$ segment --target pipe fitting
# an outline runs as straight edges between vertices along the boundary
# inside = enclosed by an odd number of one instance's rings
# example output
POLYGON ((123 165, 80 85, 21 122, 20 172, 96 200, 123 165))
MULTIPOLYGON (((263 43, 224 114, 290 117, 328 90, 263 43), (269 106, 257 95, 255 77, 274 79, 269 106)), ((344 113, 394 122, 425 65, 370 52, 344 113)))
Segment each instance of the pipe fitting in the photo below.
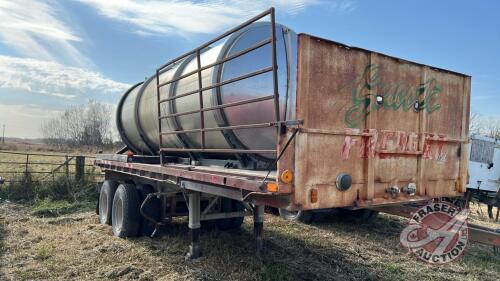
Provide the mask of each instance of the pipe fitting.
POLYGON ((415 195, 417 190, 416 185, 416 183, 412 182, 411 181, 408 185, 403 188, 403 192, 407 195, 409 196, 413 196, 415 195))
POLYGON ((399 187, 397 186, 391 186, 386 189, 386 192, 390 194, 392 197, 396 197, 401 191, 399 187))

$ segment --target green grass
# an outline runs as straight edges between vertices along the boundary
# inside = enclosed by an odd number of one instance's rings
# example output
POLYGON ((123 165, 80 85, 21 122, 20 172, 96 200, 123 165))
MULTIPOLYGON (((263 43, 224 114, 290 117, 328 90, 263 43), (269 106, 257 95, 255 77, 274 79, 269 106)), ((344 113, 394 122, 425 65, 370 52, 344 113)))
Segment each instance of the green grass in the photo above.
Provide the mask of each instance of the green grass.
POLYGON ((94 209, 98 196, 96 189, 96 185, 92 176, 88 176, 85 181, 77 181, 71 177, 62 176, 54 178, 54 180, 43 183, 32 181, 32 175, 28 173, 18 178, 19 182, 14 182, 0 187, 0 198, 29 206, 32 210, 32 214, 37 216, 50 217, 71 213, 78 211, 89 211, 94 209))
POLYGON ((53 256, 54 249, 46 245, 42 245, 35 249, 35 258, 39 260, 43 261, 47 260, 53 256))
POLYGON ((467 250, 467 254, 463 255, 459 260, 460 263, 468 267, 473 268, 478 272, 483 272, 487 271, 496 272, 500 274, 500 263, 498 262, 500 258, 500 253, 495 255, 492 246, 487 246, 475 244, 471 244, 467 250))
POLYGON ((23 281, 32 280, 36 280, 42 277, 41 273, 37 271, 33 271, 29 270, 31 271, 26 271, 20 272, 18 276, 19 280, 23 281))
POLYGON ((400 265, 392 263, 387 263, 389 264, 386 264, 385 268, 388 272, 389 273, 394 275, 395 274, 399 274, 403 273, 403 269, 400 265))
POLYGON ((292 272, 289 271, 287 265, 283 263, 279 262, 274 262, 276 263, 272 263, 264 265, 262 269, 261 278, 262 281, 291 281, 296 280, 292 272))
POLYGON ((94 209, 96 202, 92 201, 74 201, 72 202, 63 200, 55 201, 47 198, 45 199, 36 201, 32 208, 32 214, 36 216, 43 217, 53 217, 73 213, 79 211, 89 211, 94 209))

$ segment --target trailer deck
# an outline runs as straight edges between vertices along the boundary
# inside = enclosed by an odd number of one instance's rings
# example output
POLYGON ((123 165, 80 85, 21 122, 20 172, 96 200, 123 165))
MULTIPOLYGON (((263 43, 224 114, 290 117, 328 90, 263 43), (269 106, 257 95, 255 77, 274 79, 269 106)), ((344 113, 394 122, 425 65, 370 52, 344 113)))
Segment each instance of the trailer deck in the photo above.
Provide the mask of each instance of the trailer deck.
MULTIPOLYGON (((98 155, 95 164, 106 171, 114 171, 139 177, 159 181, 177 181, 177 179, 186 179, 239 189, 246 191, 264 191, 261 186, 266 182, 274 182, 276 177, 276 171, 271 171, 268 175, 268 171, 259 171, 240 169, 229 169, 218 166, 198 166, 183 164, 148 164, 129 162, 125 162, 113 160, 108 160, 110 155, 98 155)), ((278 190, 272 194, 287 194, 291 193, 282 190, 278 190)))

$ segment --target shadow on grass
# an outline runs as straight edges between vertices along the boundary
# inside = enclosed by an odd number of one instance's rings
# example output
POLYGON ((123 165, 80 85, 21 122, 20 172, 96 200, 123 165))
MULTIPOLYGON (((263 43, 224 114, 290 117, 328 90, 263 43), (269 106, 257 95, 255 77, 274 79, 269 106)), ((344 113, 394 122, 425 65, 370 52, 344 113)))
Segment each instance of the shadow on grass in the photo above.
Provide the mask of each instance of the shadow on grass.
MULTIPOLYGON (((159 263, 170 264, 182 275, 198 280, 384 280, 408 280, 412 279, 433 280, 467 280, 483 276, 483 280, 495 280, 498 275, 491 271, 486 275, 482 274, 485 266, 471 261, 475 256, 491 256, 483 250, 473 249, 470 257, 459 262, 463 269, 457 269, 456 265, 437 267, 429 267, 412 256, 408 255, 407 251, 399 246, 399 233, 406 224, 404 220, 392 216, 382 215, 369 223, 355 224, 345 219, 327 215, 311 225, 302 225, 286 222, 276 217, 266 217, 265 234, 265 250, 261 255, 256 254, 251 219, 247 218, 241 229, 226 232, 215 229, 203 230, 201 238, 203 251, 203 257, 195 261, 185 262, 183 258, 189 246, 189 232, 186 223, 176 222, 164 228, 156 239, 140 238, 134 242, 150 250, 159 263)), ((485 263, 499 262, 499 257, 485 263)))
POLYGON ((370 250, 380 248, 380 259, 376 259, 372 261, 374 266, 380 269, 380 272, 389 279, 406 280, 412 279, 433 280, 468 280, 472 279, 491 280, 500 280, 500 255, 495 255, 492 247, 469 241, 469 245, 464 254, 461 258, 449 264, 445 264, 441 266, 430 266, 426 264, 409 254, 408 250, 402 247, 399 242, 399 236, 402 231, 407 225, 407 220, 396 216, 384 214, 379 214, 379 216, 370 222, 357 224, 348 219, 331 215, 324 218, 314 223, 313 226, 323 230, 346 236, 350 234, 359 238, 365 235, 366 248, 370 250), (457 264, 461 267, 459 270, 457 264))
MULTIPOLYGON (((185 223, 174 223, 161 230, 159 237, 154 239, 144 238, 137 239, 136 242, 147 248, 158 258, 160 263, 168 263, 180 269, 188 267, 187 271, 194 275, 193 279, 208 280, 360 280, 380 280, 399 279, 397 270, 393 272, 363 259, 356 250, 348 249, 347 245, 338 244, 332 244, 326 238, 313 236, 318 232, 318 228, 339 233, 338 227, 342 227, 340 231, 343 236, 352 234, 356 227, 350 226, 345 222, 335 222, 325 219, 311 226, 303 225, 299 226, 290 222, 279 221, 276 225, 265 226, 265 251, 260 255, 256 254, 251 219, 247 218, 245 223, 241 229, 226 232, 215 229, 202 230, 201 238, 203 250, 203 257, 198 260, 186 263, 183 258, 189 246, 189 232, 185 223)), ((387 246, 385 241, 379 241, 378 246, 382 248, 387 246)), ((272 217, 273 222, 281 219, 272 217)), ((368 229, 374 226, 364 225, 368 229)), ((396 229, 401 228, 397 224, 396 229)))

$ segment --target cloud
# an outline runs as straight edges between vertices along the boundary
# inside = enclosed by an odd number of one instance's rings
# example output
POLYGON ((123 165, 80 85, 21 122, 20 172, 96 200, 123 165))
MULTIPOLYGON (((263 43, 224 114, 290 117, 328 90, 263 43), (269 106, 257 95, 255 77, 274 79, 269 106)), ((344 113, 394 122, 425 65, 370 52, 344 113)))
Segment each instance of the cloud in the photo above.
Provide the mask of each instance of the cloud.
POLYGON ((28 137, 41 137, 40 126, 43 121, 56 116, 69 107, 74 105, 86 103, 90 98, 97 99, 104 103, 108 102, 113 105, 118 99, 131 85, 118 82, 103 76, 99 73, 76 67, 63 65, 56 62, 25 58, 13 57, 0 55, 0 124, 7 124, 7 136, 28 137))
POLYGON ((351 12, 357 8, 357 2, 350 0, 345 0, 343 1, 335 1, 331 2, 331 8, 338 10, 340 12, 346 13, 351 12))
POLYGON ((51 1, 37 0, 11 1, 5 0, 0 0, 0 41, 5 45, 10 47, 20 55, 37 59, 64 62, 72 65, 83 66, 91 65, 89 61, 74 45, 83 41, 70 27, 70 24, 62 20, 65 15, 65 11, 55 2, 51 1))
POLYGON ((40 129, 41 123, 51 117, 61 114, 63 111, 49 110, 48 109, 35 104, 20 104, 10 105, 0 104, 0 121, 1 125, 6 125, 6 132, 5 130, 6 137, 20 137, 25 138, 42 137, 40 129))
POLYGON ((347 10, 352 9, 351 1, 297 0, 255 0, 251 1, 241 0, 209 0, 198 2, 182 0, 148 1, 134 0, 78 0, 95 8, 104 16, 114 20, 130 24, 136 29, 132 31, 143 36, 167 34, 185 35, 185 33, 198 33, 207 34, 218 32, 226 27, 240 23, 244 20, 272 6, 276 7, 278 11, 290 15, 296 15, 309 6, 318 5, 330 5, 334 3, 333 8, 347 10))
POLYGON ((93 94, 95 95, 110 94, 121 94, 131 86, 128 84, 117 82, 103 76, 99 73, 77 67, 67 66, 51 61, 45 61, 34 59, 13 57, 0 55, 0 88, 9 89, 17 89, 40 94, 68 99, 72 99, 79 96, 88 97, 93 94))

